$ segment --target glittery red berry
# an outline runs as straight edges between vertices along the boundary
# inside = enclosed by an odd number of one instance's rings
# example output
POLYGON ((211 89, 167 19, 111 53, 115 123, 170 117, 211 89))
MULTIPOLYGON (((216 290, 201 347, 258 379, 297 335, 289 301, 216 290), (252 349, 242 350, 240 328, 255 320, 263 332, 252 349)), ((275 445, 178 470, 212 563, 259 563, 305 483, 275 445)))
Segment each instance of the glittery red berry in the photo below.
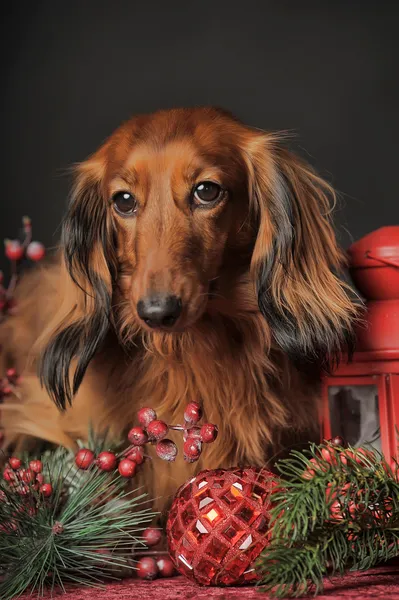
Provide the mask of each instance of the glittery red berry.
POLYGON ((200 432, 201 441, 205 443, 211 443, 215 441, 217 437, 218 433, 218 429, 216 425, 209 423, 205 423, 207 424, 202 425, 200 432))
POLYGON ((164 438, 168 432, 169 428, 167 424, 161 420, 154 420, 148 425, 147 430, 148 436, 151 441, 158 441, 164 438))
POLYGON ((10 260, 19 260, 22 258, 23 254, 23 248, 21 244, 18 240, 5 240, 5 253, 6 257, 10 260))
POLYGON ((178 451, 176 444, 172 440, 164 439, 157 442, 156 447, 156 452, 159 458, 170 462, 174 462, 176 458, 178 451))
POLYGON ((96 462, 97 466, 103 471, 110 472, 116 469, 117 463, 117 458, 115 454, 111 452, 107 451, 102 451, 98 456, 96 462))
POLYGON ((185 441, 190 438, 195 438, 201 440, 201 428, 197 426, 191 426, 193 427, 186 428, 184 429, 183 436, 183 441, 185 441))
POLYGON ((147 546, 151 547, 156 545, 161 541, 162 537, 162 530, 151 527, 148 527, 150 528, 145 529, 142 536, 144 541, 147 546))
POLYGON ((142 446, 137 446, 128 451, 128 452, 125 457, 136 463, 138 465, 142 464, 144 461, 144 450, 142 446))
POLYGON ((153 558, 149 557, 143 557, 138 561, 137 568, 137 574, 140 579, 152 580, 156 578, 158 574, 158 568, 156 562, 153 558))
POLYGON ((197 403, 196 402, 192 402, 187 405, 187 406, 184 413, 184 420, 188 423, 193 425, 199 422, 202 417, 202 410, 201 406, 197 403))
POLYGON ((36 475, 36 480, 37 484, 42 485, 44 482, 44 477, 42 473, 40 473, 36 475))
POLYGON ((175 572, 175 568, 173 563, 170 557, 165 555, 157 559, 157 566, 159 571, 159 575, 162 577, 171 577, 173 576, 175 572))
POLYGON ((42 243, 36 241, 32 241, 28 246, 26 252, 27 257, 31 260, 35 262, 39 261, 44 257, 45 253, 45 248, 42 243))
POLYGON ((52 494, 53 493, 53 489, 51 484, 46 483, 46 484, 41 485, 40 489, 40 493, 45 497, 50 497, 52 494))
POLYGON ((6 467, 3 472, 3 479, 8 482, 12 482, 15 481, 16 477, 16 476, 12 469, 6 467))
POLYGON ((11 469, 16 470, 20 468, 22 463, 22 462, 19 458, 13 457, 11 457, 8 462, 11 468, 11 469))
POLYGON ((75 456, 75 463, 78 468, 83 470, 87 470, 93 463, 95 456, 93 452, 87 448, 83 448, 78 451, 75 456))
POLYGON ((118 470, 121 476, 125 478, 131 478, 135 476, 137 466, 135 462, 127 458, 120 460, 120 462, 118 468, 118 470))
POLYGON ((143 407, 138 411, 137 416, 139 421, 142 426, 142 427, 146 428, 152 421, 156 420, 157 416, 155 411, 151 408, 147 407, 143 407))
POLYGON ((37 474, 41 473, 43 469, 43 465, 41 461, 39 460, 32 460, 31 462, 30 460, 29 466, 30 470, 37 474))
POLYGON ((33 483, 35 480, 35 473, 30 469, 21 469, 18 474, 19 477, 21 481, 28 484, 33 483))
POLYGON ((11 368, 6 371, 6 375, 7 379, 14 379, 17 375, 16 369, 12 368, 11 368))
POLYGON ((128 439, 130 443, 134 445, 141 446, 147 443, 148 441, 148 436, 144 429, 140 427, 134 427, 129 431, 128 435, 128 439))
POLYGON ((200 457, 202 449, 202 445, 200 441, 194 438, 189 438, 184 444, 183 448, 184 454, 184 459, 188 462, 195 462, 200 457))

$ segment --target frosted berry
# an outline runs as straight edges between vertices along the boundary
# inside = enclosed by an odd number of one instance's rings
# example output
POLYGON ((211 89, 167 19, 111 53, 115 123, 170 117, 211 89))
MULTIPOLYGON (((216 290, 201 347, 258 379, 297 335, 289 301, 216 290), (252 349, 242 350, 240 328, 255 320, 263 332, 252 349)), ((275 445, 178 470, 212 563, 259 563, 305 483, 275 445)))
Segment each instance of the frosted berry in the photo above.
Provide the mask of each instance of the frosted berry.
POLYGON ((195 462, 200 457, 202 449, 202 445, 200 441, 194 438, 189 438, 184 444, 183 448, 184 454, 184 459, 188 462, 195 462))
POLYGON ((162 577, 171 577, 173 576, 175 572, 175 568, 173 563, 170 557, 165 555, 157 559, 156 563, 159 571, 159 575, 162 577))
POLYGON ((344 439, 340 436, 336 436, 329 440, 330 442, 333 446, 346 447, 346 443, 344 439))
POLYGON ((192 402, 187 405, 187 406, 184 413, 184 420, 188 423, 193 424, 193 425, 199 422, 202 417, 202 410, 201 406, 197 403, 196 402, 192 402))
POLYGON ((195 426, 184 429, 183 438, 183 442, 187 441, 187 439, 191 438, 195 438, 201 440, 201 428, 197 426, 195 426))
POLYGON ((28 246, 26 252, 27 257, 31 260, 35 262, 39 261, 44 257, 45 253, 45 249, 42 243, 36 241, 32 241, 28 246))
POLYGON ((147 546, 151 547, 156 545, 161 541, 162 537, 162 530, 151 527, 148 527, 150 528, 145 529, 142 535, 143 539, 143 540, 147 546))
POLYGON ((49 497, 52 495, 53 491, 52 485, 47 483, 44 484, 40 486, 40 493, 45 497, 49 497))
POLYGON ((75 456, 75 463, 78 468, 83 470, 87 470, 93 463, 95 456, 93 452, 87 448, 83 448, 78 451, 75 456))
POLYGON ((16 261, 21 259, 23 255, 23 248, 21 244, 18 240, 5 240, 5 254, 8 259, 16 261))
POLYGON ((8 462, 11 468, 11 469, 16 470, 20 468, 22 463, 22 462, 19 458, 13 457, 11 457, 8 462))
POLYGON ((137 416, 139 421, 141 425, 145 428, 153 421, 156 420, 157 416, 155 411, 151 408, 147 407, 143 407, 138 411, 137 416))
POLYGON ((159 458, 170 462, 174 462, 176 458, 178 451, 176 444, 172 440, 164 439, 159 441, 156 445, 156 452, 159 458))
POLYGON ((161 420, 154 420, 148 425, 147 430, 148 436, 151 441, 158 441, 164 438, 168 432, 169 428, 167 424, 161 420))
POLYGON ((144 460, 144 450, 142 446, 137 446, 128 451, 128 452, 125 457, 136 463, 138 465, 142 464, 144 460))
POLYGON ((218 429, 216 425, 209 423, 203 424, 200 430, 200 437, 202 442, 207 443, 211 443, 215 441, 217 437, 218 433, 218 429))
POLYGON ((21 481, 22 481, 27 484, 33 483, 35 480, 35 473, 30 469, 21 469, 18 474, 21 481))
POLYGON ((9 468, 6 467, 3 472, 3 479, 8 482, 12 482, 15 481, 16 477, 14 472, 9 468))
POLYGON ((30 460, 29 466, 30 470, 34 473, 37 474, 41 473, 43 469, 43 465, 41 461, 39 460, 32 460, 31 462, 30 460))
POLYGON ((137 568, 137 574, 140 579, 152 580, 156 578, 158 574, 158 569, 156 561, 150 557, 143 557, 138 561, 137 568))
POLYGON ((110 472, 116 469, 117 463, 117 458, 115 454, 111 452, 107 451, 102 451, 98 456, 96 462, 97 466, 103 471, 110 472))
POLYGON ((140 427, 134 427, 129 431, 128 435, 128 439, 130 443, 134 445, 141 446, 147 443, 148 441, 148 436, 144 429, 140 427))
POLYGON ((43 485, 44 481, 44 477, 42 473, 40 473, 36 475, 36 480, 37 484, 42 485, 43 485))
POLYGON ((118 468, 118 470, 121 476, 125 478, 131 478, 135 476, 137 466, 135 462, 127 458, 120 460, 120 462, 118 468))

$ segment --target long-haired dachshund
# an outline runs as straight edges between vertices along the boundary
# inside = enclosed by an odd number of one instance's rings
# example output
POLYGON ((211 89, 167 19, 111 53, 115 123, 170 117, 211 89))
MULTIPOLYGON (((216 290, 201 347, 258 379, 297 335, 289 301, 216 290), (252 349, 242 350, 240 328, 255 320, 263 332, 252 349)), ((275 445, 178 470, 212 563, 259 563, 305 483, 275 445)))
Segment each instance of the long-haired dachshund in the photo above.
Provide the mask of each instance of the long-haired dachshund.
POLYGON ((217 442, 206 448, 198 464, 190 465, 179 458, 175 464, 147 464, 143 473, 152 496, 162 497, 161 504, 196 470, 241 464, 264 465, 284 447, 318 435, 318 388, 320 375, 352 340, 352 322, 356 312, 349 290, 338 276, 343 260, 330 222, 333 191, 312 169, 282 146, 278 136, 248 127, 223 110, 212 108, 166 110, 134 118, 121 126, 88 160, 78 166, 71 202, 63 227, 61 250, 56 258, 23 277, 17 293, 17 312, 1 327, 4 367, 14 366, 23 376, 21 397, 8 398, 1 410, 7 444, 21 446, 36 438, 73 448, 76 438, 86 438, 89 421, 100 431, 109 426, 111 437, 120 436, 133 424, 138 408, 151 405, 168 422, 181 422, 185 405, 190 401, 200 401, 207 421, 216 423, 220 431, 217 442))

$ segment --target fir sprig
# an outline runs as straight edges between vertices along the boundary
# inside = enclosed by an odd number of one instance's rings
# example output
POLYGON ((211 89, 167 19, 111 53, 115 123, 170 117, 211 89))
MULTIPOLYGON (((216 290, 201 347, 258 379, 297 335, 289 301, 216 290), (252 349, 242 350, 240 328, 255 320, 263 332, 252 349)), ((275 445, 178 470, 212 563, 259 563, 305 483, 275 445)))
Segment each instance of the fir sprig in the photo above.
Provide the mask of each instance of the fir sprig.
POLYGON ((44 498, 40 492, 32 489, 28 495, 20 495, 14 487, 0 481, 0 585, 0 597, 4 600, 10 600, 28 589, 41 595, 46 587, 64 589, 66 584, 98 586, 106 579, 116 577, 124 570, 134 568, 131 547, 141 543, 140 532, 155 516, 146 505, 147 501, 145 494, 129 491, 124 480, 117 475, 101 472, 94 468, 86 472, 78 471, 73 464, 73 454, 66 450, 58 449, 43 458, 45 478, 51 483, 53 491, 51 498, 44 498), (75 485, 78 477, 80 485, 75 485))
POLYGON ((343 448, 327 443, 320 446, 312 446, 308 453, 292 452, 289 458, 280 462, 278 466, 282 479, 272 497, 273 506, 271 518, 271 543, 263 552, 257 564, 263 589, 278 597, 301 596, 313 590, 316 594, 322 590, 325 575, 343 574, 347 570, 368 569, 399 554, 399 487, 396 464, 393 469, 380 454, 365 449, 343 448))

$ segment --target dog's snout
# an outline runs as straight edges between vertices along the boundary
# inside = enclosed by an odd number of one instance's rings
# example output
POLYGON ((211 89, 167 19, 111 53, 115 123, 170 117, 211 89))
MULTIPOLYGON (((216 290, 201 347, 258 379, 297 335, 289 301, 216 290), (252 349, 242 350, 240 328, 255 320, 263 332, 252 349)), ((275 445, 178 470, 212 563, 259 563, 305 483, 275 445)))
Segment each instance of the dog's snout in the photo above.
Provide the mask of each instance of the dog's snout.
POLYGON ((154 296, 150 296, 139 301, 137 305, 137 311, 139 318, 143 320, 148 326, 153 328, 162 327, 171 327, 175 324, 182 312, 182 303, 179 297, 171 295, 158 295, 154 296))

